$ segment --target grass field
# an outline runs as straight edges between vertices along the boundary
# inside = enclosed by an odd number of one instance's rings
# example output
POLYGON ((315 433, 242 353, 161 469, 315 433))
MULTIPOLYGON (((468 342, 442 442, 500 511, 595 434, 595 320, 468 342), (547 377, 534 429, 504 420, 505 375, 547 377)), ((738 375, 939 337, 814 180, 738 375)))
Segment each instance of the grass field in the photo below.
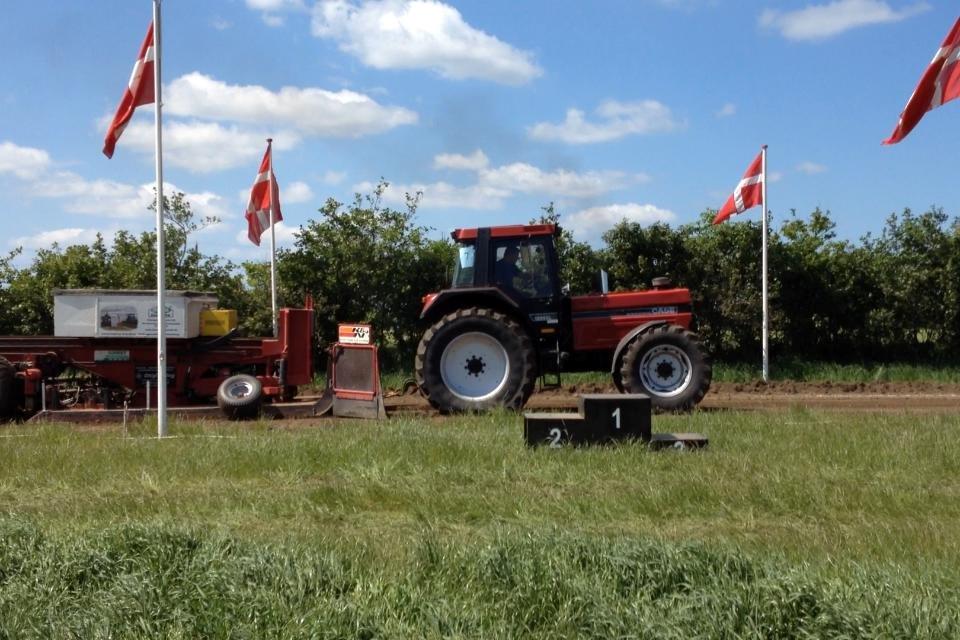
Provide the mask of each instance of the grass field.
MULTIPOLYGON (((905 363, 870 364, 843 364, 807 361, 774 361, 771 366, 770 380, 778 381, 853 383, 888 382, 924 382, 954 384, 960 383, 960 365, 921 365, 905 363)), ((713 382, 746 383, 755 382, 761 379, 760 364, 741 364, 717 362, 713 364, 713 382)), ((609 372, 604 372, 568 373, 563 374, 564 384, 577 384, 581 383, 610 384, 609 372)), ((389 389, 402 389, 405 382, 413 379, 413 372, 391 372, 383 376, 383 387, 389 389)), ((317 380, 317 386, 323 387, 323 378, 317 380)))
POLYGON ((798 637, 960 637, 960 417, 821 413, 799 409, 777 414, 717 412, 655 417, 655 431, 702 431, 712 439, 706 451, 651 453, 639 444, 579 450, 529 450, 521 444, 521 419, 513 414, 433 420, 349 421, 314 427, 288 423, 171 425, 175 437, 158 442, 149 423, 122 434, 118 428, 11 427, 0 431, 0 638, 41 637, 798 637))

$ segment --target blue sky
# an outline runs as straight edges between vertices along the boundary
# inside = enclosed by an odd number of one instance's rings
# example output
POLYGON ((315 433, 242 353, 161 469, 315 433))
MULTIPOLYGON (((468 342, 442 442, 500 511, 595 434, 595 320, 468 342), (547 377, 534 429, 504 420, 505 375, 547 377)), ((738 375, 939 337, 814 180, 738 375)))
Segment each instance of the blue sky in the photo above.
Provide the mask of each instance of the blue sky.
MULTIPOLYGON (((723 203, 762 143, 769 144, 770 205, 775 221, 819 207, 831 210, 842 238, 879 232, 888 213, 937 204, 955 216, 960 209, 956 172, 960 112, 954 103, 930 113, 903 143, 881 148, 917 81, 957 16, 954 3, 912 0, 654 0, 554 1, 163 0, 165 180, 188 195, 196 211, 224 219, 197 237, 202 249, 236 260, 268 258, 244 238, 246 199, 268 136, 275 138, 275 161, 285 219, 280 242, 289 245, 297 226, 314 217, 327 196, 345 201, 383 177, 392 183, 386 202, 400 206, 405 191, 424 191, 418 221, 444 234, 454 227, 525 222, 552 200, 577 238, 594 241, 619 218, 682 224, 723 203)), ((8 205, 0 220, 0 250, 89 241, 95 232, 151 229, 153 216, 146 208, 153 176, 152 107, 141 107, 109 161, 101 153, 103 135, 125 85, 151 15, 150 0, 37 0, 7 4, 0 25, 0 185, 8 205)))

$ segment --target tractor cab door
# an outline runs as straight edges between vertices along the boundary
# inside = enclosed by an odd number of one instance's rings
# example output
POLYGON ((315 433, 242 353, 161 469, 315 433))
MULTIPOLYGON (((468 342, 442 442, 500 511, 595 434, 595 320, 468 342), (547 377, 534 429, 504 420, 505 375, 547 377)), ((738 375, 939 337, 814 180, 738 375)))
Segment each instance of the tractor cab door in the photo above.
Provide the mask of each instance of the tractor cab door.
POLYGON ((535 236, 527 238, 491 238, 491 250, 490 281, 517 302, 532 324, 540 330, 541 335, 555 333, 559 330, 560 293, 557 274, 557 265, 552 236, 535 236), (544 332, 543 328, 555 330, 544 332))

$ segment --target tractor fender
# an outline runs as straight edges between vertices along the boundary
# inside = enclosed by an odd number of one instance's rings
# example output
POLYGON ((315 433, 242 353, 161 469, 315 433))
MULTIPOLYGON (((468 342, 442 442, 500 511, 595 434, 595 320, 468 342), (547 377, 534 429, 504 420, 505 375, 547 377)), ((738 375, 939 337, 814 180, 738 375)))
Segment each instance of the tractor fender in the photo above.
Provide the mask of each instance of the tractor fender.
POLYGON ((512 299, 496 287, 470 287, 468 288, 447 289, 431 295, 420 315, 421 321, 432 322, 441 316, 461 308, 475 306, 488 307, 508 314, 518 319, 526 325, 526 320, 517 302, 512 299))
POLYGON ((616 381, 619 377, 620 368, 619 363, 622 353, 632 341, 642 334, 655 327, 671 324, 666 320, 655 320, 639 325, 628 332, 619 342, 613 353, 610 372, 616 381))

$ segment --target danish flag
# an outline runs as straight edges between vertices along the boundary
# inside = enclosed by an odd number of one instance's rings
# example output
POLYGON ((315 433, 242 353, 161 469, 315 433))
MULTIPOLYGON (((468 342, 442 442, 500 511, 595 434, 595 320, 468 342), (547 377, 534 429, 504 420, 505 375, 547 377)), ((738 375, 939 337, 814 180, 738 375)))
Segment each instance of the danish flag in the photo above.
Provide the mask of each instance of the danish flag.
POLYGON ((902 113, 894 132, 882 144, 891 145, 904 139, 919 122, 926 113, 960 96, 960 22, 959 18, 947 36, 920 80, 902 113))
POLYGON ((713 224, 719 224, 727 220, 731 215, 739 214, 752 207, 762 204, 762 190, 764 179, 762 162, 763 152, 761 152, 750 165, 734 191, 714 218, 713 224))
POLYGON ((108 129, 104 142, 103 152, 108 158, 112 158, 116 144, 132 116, 136 107, 153 103, 155 99, 154 78, 154 61, 155 57, 154 38, 154 25, 151 21, 126 89, 119 104, 115 115, 108 129))
POLYGON ((272 167, 272 141, 268 139, 268 146, 252 188, 250 199, 245 216, 248 223, 248 239, 259 247, 261 235, 270 228, 270 212, 272 206, 274 215, 274 223, 278 222, 283 220, 280 208, 279 189, 272 167))

